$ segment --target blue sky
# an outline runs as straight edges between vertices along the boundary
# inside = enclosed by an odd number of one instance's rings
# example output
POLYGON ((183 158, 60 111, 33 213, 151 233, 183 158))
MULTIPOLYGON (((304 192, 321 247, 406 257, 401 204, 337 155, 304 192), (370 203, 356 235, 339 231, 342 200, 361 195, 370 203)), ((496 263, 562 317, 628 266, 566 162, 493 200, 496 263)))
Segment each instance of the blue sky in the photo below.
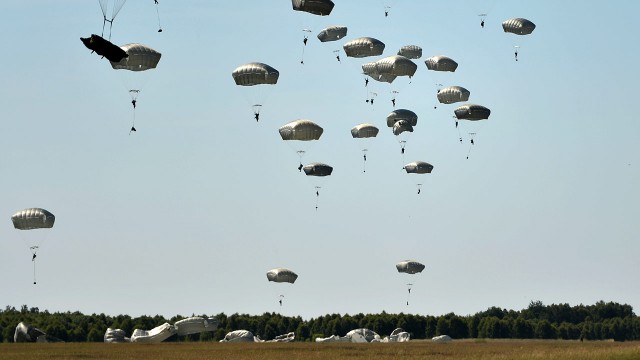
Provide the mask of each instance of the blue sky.
POLYGON ((472 314, 492 306, 521 310, 533 299, 548 303, 590 304, 600 300, 622 302, 640 309, 640 291, 636 285, 638 267, 640 133, 634 100, 639 76, 634 24, 639 5, 634 2, 522 1, 338 1, 330 17, 319 17, 293 11, 289 1, 218 2, 204 1, 160 1, 159 13, 164 31, 159 34, 155 7, 150 1, 127 1, 114 23, 111 40, 116 44, 143 43, 163 53, 157 68, 145 74, 136 112, 136 133, 128 135, 133 115, 125 76, 83 46, 78 38, 102 31, 102 14, 97 1, 34 1, 0 3, 2 58, 0 168, 2 172, 0 211, 7 221, 0 228, 1 303, 16 306, 24 304, 54 311, 141 315, 154 315, 279 312, 306 318, 331 313, 408 312, 422 314, 472 314), (361 64, 381 58, 333 58, 345 42, 361 36, 372 36, 387 44, 383 56, 394 55, 402 45, 416 44, 424 49, 413 80, 399 79, 391 85, 372 81, 368 84, 378 95, 373 106, 367 104, 361 64), (303 161, 332 164, 334 172, 323 184, 316 211, 315 185, 297 171, 298 159, 293 148, 280 139, 277 128, 299 118, 312 119, 325 131, 303 161), (266 89, 259 123, 255 122, 244 91, 234 84, 231 73, 238 65, 257 60, 280 70, 279 83, 266 89), (9 216, 26 207, 43 207, 56 215, 56 225, 45 236, 37 260, 37 286, 32 284, 32 261, 22 233, 12 227, 9 216), (461 145, 452 117, 455 104, 434 108, 436 82, 469 88, 471 101, 491 108, 491 119, 472 124, 460 122, 461 145), (418 113, 418 124, 407 144, 405 158, 385 121, 392 108, 390 91, 398 91, 397 106, 418 113), (365 121, 377 125, 381 132, 368 146, 367 173, 362 172, 361 144, 350 137, 350 128, 365 121), (427 71, 424 60, 440 53, 456 59, 460 68, 448 77, 427 71), (502 32, 501 21, 522 16, 538 25, 532 35, 522 37, 502 32), (434 164, 433 174, 420 176, 421 194, 416 194, 416 179, 402 171, 402 164, 417 160, 434 164), (268 283, 265 271, 286 266, 300 275, 295 285, 268 283), (348 37, 333 43, 320 43, 314 35, 330 24, 348 26, 348 37), (413 258, 427 265, 425 272, 412 276, 396 273, 396 262, 413 258), (300 65, 304 28, 313 30, 300 65), (405 306, 407 282, 414 283, 409 306, 405 306), (468 132, 477 133, 469 160, 468 132), (485 29, 479 28, 479 12, 488 12, 485 29), (514 44, 520 46, 519 62, 513 59, 514 44), (390 17, 384 18, 384 5, 391 4, 390 17), (280 294, 286 295, 281 309, 277 302, 280 294))

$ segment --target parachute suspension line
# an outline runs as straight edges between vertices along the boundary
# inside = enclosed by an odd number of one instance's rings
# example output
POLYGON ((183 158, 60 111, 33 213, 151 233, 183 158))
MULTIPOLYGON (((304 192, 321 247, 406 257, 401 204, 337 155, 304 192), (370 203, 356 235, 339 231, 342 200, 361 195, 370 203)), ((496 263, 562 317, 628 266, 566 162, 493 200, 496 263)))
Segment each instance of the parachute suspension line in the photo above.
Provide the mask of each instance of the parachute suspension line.
POLYGON ((314 189, 315 187, 316 195, 316 202, 315 206, 316 212, 318 209, 319 195, 319 191, 321 188, 321 186, 315 186, 314 189))
POLYGON ((452 116, 455 120, 455 126, 458 132, 459 142, 462 143, 462 141, 463 141, 460 133, 460 129, 458 125, 458 120, 456 116, 452 116))
POLYGON ((130 136, 131 132, 135 132, 137 131, 135 127, 136 112, 137 98, 140 92, 141 91, 136 89, 132 89, 128 91, 130 95, 132 100, 131 101, 133 108, 133 116, 132 125, 129 134, 130 136))
MULTIPOLYGON (((302 50, 301 59, 300 63, 304 65, 304 56, 305 50, 308 40, 308 34, 304 34, 303 41, 303 46, 302 50)), ((304 29, 301 31, 308 33, 312 32, 311 31, 310 29, 304 29)))
POLYGON ((367 150, 366 148, 362 150, 363 154, 363 173, 366 173, 366 166, 367 156, 368 148, 367 150))
POLYGON ((302 158, 305 154, 305 151, 303 150, 297 150, 296 153, 298 154, 299 158, 299 164, 298 169, 301 173, 302 171, 303 166, 302 162, 302 158))
POLYGON ((408 291, 406 305, 409 306, 409 302, 411 291, 411 286, 414 284, 408 283, 407 286, 408 291))
POLYGON ((39 246, 32 246, 29 248, 32 254, 33 272, 33 284, 36 284, 36 265, 35 261, 37 256, 36 254, 39 248, 39 246))
POLYGON ((469 159, 470 153, 472 148, 474 144, 474 135, 475 137, 476 133, 469 133, 470 139, 470 143, 467 156, 466 158, 469 159))
POLYGON ((159 26, 158 32, 163 32, 160 20, 159 11, 159 5, 158 0, 154 0, 156 8, 157 15, 158 21, 158 28, 159 26))
POLYGON ((113 22, 115 18, 123 6, 126 0, 113 0, 113 7, 111 10, 111 19, 108 19, 107 15, 108 7, 109 0, 98 0, 103 14, 103 24, 102 37, 104 37, 104 29, 108 21, 110 24, 109 32, 109 36, 108 40, 110 41, 113 22))

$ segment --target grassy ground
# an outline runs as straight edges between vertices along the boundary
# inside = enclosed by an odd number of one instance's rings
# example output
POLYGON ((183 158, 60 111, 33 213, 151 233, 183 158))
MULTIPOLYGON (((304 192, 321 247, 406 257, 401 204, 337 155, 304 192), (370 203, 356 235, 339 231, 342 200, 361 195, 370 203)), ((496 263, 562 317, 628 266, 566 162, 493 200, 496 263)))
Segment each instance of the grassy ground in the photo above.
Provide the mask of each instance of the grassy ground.
POLYGON ((51 344, 20 344, 6 343, 0 344, 0 359, 6 360, 51 359, 161 359, 184 360, 188 359, 257 360, 283 359, 290 360, 302 359, 307 360, 368 359, 383 360, 454 359, 458 360, 475 359, 586 359, 595 360, 620 359, 625 360, 640 359, 640 342, 626 342, 622 343, 601 341, 570 341, 502 340, 462 340, 444 344, 438 344, 427 341, 413 341, 409 343, 376 343, 372 344, 318 343, 220 343, 209 342, 148 344, 63 343, 51 344))

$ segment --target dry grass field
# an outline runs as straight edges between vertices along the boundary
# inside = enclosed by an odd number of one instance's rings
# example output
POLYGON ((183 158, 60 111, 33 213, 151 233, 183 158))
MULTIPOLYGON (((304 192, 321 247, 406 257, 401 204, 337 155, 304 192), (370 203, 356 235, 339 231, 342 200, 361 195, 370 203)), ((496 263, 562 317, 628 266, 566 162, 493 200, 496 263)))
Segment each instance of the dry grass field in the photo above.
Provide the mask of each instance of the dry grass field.
POLYGON ((6 343, 0 344, 0 360, 55 359, 162 359, 183 360, 192 359, 249 360, 294 359, 316 360, 359 359, 392 360, 454 359, 458 360, 475 359, 586 359, 594 360, 619 359, 640 359, 640 342, 628 342, 586 341, 582 343, 575 341, 499 340, 463 340, 442 344, 433 343, 429 341, 414 341, 407 343, 385 343, 363 344, 339 343, 220 343, 208 342, 148 344, 63 343, 41 344, 23 344, 6 343))

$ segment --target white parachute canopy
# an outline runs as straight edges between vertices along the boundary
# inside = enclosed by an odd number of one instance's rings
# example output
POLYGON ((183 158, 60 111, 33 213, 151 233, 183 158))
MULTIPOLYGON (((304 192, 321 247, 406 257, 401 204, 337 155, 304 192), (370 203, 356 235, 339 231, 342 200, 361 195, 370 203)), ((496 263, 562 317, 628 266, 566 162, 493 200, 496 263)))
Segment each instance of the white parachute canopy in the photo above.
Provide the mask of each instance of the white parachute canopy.
POLYGON ((280 283, 289 283, 294 284, 298 277, 296 273, 289 269, 285 268, 275 268, 270 270, 266 273, 268 281, 280 283))
POLYGON ((460 86, 450 86, 443 88, 438 91, 437 96, 439 102, 445 104, 451 104, 451 103, 468 101, 470 95, 470 91, 460 86))
POLYGON ((381 55, 384 51, 385 45, 382 41, 371 37, 362 37, 350 41, 343 45, 343 49, 348 57, 353 57, 358 58, 381 55))

